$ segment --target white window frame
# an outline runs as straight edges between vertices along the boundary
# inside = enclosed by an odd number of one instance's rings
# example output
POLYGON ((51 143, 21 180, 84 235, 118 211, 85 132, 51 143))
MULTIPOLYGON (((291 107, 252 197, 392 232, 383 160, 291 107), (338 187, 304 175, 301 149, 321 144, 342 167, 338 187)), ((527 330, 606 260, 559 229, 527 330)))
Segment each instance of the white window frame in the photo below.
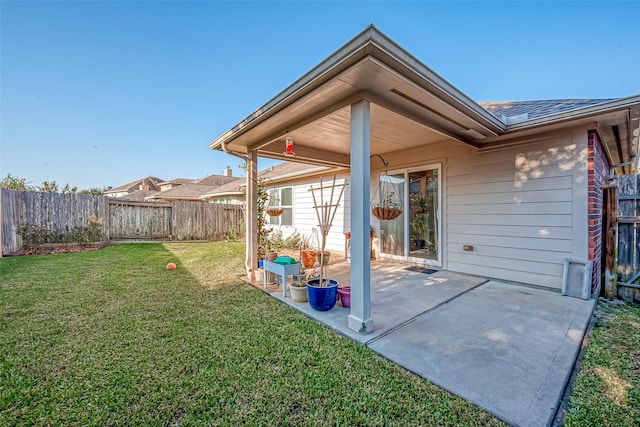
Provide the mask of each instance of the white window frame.
POLYGON ((273 192, 277 192, 278 202, 280 203, 276 204, 269 203, 269 208, 281 208, 287 210, 288 208, 291 212, 291 224, 283 224, 282 221, 284 214, 274 217, 270 217, 268 224, 272 226, 285 227, 293 227, 294 220, 293 216, 294 190, 292 186, 286 187, 280 187, 272 189, 268 189, 269 193, 273 192), (291 190, 291 205, 282 205, 282 191, 287 189, 291 190))

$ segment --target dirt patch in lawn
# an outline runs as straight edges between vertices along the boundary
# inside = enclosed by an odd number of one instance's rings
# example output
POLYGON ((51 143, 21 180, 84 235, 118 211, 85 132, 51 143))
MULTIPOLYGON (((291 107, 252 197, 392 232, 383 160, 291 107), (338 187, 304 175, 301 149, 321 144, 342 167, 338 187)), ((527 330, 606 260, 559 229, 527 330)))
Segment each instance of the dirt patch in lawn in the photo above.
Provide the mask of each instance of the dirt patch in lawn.
POLYGON ((9 256, 15 256, 38 255, 48 254, 51 255, 65 253, 77 253, 97 251, 102 249, 108 246, 108 243, 100 243, 98 244, 83 245, 73 244, 54 244, 43 246, 24 248, 16 252, 10 254, 9 256))

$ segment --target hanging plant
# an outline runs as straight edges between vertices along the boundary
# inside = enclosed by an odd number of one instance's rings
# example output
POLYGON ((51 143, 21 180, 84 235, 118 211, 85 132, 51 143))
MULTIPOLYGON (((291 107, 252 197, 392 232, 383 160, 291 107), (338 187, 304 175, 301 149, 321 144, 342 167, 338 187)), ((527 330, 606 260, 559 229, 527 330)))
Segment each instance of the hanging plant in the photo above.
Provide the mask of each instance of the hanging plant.
POLYGON ((268 215, 273 216, 280 216, 284 211, 284 209, 280 208, 270 208, 266 211, 268 215))
POLYGON ((402 213, 402 201, 399 195, 398 190, 392 179, 388 174, 387 170, 388 164, 381 156, 375 155, 381 159, 385 167, 384 173, 380 178, 377 188, 372 197, 371 204, 372 213, 378 220, 393 220, 399 217, 402 213))
POLYGON ((266 213, 271 216, 280 216, 285 210, 279 206, 280 202, 279 198, 277 194, 277 190, 273 189, 269 191, 269 205, 266 210, 266 213))

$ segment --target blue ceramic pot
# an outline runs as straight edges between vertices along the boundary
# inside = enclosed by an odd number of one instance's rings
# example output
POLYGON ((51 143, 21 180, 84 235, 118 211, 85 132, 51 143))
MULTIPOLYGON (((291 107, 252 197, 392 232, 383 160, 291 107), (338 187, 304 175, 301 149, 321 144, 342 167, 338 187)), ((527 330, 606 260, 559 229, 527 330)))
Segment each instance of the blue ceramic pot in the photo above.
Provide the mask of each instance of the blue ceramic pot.
POLYGON ((331 279, 323 279, 325 286, 320 286, 320 279, 312 279, 307 282, 307 286, 308 300, 311 307, 318 311, 327 311, 332 309, 336 304, 338 293, 338 282, 331 279))

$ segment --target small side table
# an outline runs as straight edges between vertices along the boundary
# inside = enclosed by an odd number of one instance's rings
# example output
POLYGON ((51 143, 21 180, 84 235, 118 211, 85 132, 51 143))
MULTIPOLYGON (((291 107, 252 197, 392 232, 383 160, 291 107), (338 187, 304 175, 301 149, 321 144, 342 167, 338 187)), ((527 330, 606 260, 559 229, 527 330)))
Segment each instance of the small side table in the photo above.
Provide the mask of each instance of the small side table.
POLYGON ((265 276, 267 272, 271 272, 277 275, 276 282, 282 281, 282 286, 283 298, 286 298, 286 282, 287 276, 294 275, 299 276, 300 270, 300 263, 285 265, 279 264, 265 260, 264 261, 263 265, 265 276))

